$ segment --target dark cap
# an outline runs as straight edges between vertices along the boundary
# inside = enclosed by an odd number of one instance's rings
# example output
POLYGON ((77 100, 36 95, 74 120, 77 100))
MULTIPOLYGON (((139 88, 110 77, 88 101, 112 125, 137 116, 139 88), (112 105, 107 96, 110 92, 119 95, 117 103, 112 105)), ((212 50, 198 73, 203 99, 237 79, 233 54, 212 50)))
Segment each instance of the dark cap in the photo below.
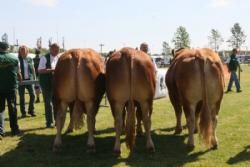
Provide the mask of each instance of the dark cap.
POLYGON ((9 47, 8 43, 4 42, 0 42, 0 48, 4 50, 8 49, 9 47))

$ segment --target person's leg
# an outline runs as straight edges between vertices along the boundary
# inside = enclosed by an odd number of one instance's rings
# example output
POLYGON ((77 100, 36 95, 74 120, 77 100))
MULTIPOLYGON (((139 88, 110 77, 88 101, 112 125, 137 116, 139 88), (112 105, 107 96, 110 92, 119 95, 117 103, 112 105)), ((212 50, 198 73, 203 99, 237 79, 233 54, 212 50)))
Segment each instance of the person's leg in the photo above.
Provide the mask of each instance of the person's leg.
POLYGON ((234 79, 237 92, 240 92, 241 90, 240 85, 236 72, 234 72, 233 76, 234 74, 234 79))
POLYGON ((232 73, 231 71, 230 78, 228 85, 227 92, 231 91, 232 86, 234 78, 233 77, 233 73, 232 75, 233 71, 232 73))
POLYGON ((35 84, 35 88, 36 98, 36 103, 39 103, 40 101, 40 96, 41 90, 39 89, 41 89, 39 85, 40 84, 35 84))
POLYGON ((33 85, 27 85, 26 87, 28 91, 30 98, 29 104, 29 108, 28 112, 31 116, 35 116, 34 111, 34 106, 35 96, 34 89, 33 85))
POLYGON ((16 92, 14 91, 12 91, 8 93, 7 98, 8 109, 9 113, 10 125, 12 135, 15 135, 19 133, 19 129, 17 121, 17 116, 16 101, 16 92))
POLYGON ((26 116, 25 105, 25 86, 19 86, 18 89, 20 101, 20 110, 23 118, 24 117, 26 116))
POLYGON ((46 126, 49 127, 50 127, 53 122, 52 113, 52 109, 51 96, 52 92, 47 89, 42 87, 42 91, 44 102, 45 112, 46 126))
POLYGON ((5 102, 5 95, 1 93, 0 94, 0 137, 3 137, 4 135, 4 116, 5 102))

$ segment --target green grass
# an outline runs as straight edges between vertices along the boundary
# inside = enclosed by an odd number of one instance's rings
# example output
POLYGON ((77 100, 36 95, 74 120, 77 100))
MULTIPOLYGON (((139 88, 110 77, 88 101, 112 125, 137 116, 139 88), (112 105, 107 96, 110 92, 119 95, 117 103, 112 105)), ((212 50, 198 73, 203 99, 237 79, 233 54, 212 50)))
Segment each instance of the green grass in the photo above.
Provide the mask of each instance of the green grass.
MULTIPOLYGON (((243 92, 238 94, 234 92, 225 94, 220 112, 218 121, 217 134, 219 141, 219 149, 214 151, 208 150, 199 140, 198 135, 195 136, 195 141, 196 147, 193 151, 189 152, 186 146, 187 138, 187 130, 185 129, 181 135, 173 135, 173 128, 175 125, 175 118, 173 110, 168 98, 161 99, 154 102, 154 109, 152 117, 152 137, 157 150, 154 155, 147 153, 145 146, 146 141, 144 137, 137 138, 136 143, 136 148, 133 154, 130 155, 128 150, 125 145, 123 135, 122 140, 121 157, 118 158, 113 156, 112 152, 115 138, 114 139, 113 119, 109 107, 101 107, 97 116, 97 121, 96 125, 97 133, 95 136, 96 146, 96 154, 90 154, 86 153, 86 148, 87 132, 86 127, 69 135, 63 136, 63 144, 62 151, 56 154, 52 152, 52 146, 56 131, 55 129, 45 129, 44 107, 42 103, 35 105, 37 117, 30 117, 23 119, 19 119, 19 126, 24 131, 24 135, 17 137, 10 137, 8 120, 5 121, 7 136, 0 143, 0 167, 24 166, 41 167, 92 166, 164 166, 228 166, 232 165, 237 166, 250 166, 250 108, 249 103, 250 89, 250 66, 243 66, 244 71, 241 77, 241 81, 243 92)), ((183 125, 186 120, 183 117, 183 125)), ((69 115, 67 121, 65 125, 67 125, 69 115)))

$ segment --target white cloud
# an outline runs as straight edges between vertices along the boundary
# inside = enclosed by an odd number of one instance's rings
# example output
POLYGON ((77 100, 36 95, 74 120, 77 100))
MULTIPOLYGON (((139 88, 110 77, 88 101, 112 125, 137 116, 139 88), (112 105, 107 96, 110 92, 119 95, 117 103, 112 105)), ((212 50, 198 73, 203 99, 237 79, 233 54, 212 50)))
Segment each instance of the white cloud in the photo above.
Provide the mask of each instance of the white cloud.
POLYGON ((43 6, 52 7, 56 6, 59 0, 27 0, 30 2, 34 5, 39 6, 43 6))
POLYGON ((211 5, 212 3, 212 7, 217 8, 223 8, 229 6, 231 4, 231 0, 212 0, 211 5))

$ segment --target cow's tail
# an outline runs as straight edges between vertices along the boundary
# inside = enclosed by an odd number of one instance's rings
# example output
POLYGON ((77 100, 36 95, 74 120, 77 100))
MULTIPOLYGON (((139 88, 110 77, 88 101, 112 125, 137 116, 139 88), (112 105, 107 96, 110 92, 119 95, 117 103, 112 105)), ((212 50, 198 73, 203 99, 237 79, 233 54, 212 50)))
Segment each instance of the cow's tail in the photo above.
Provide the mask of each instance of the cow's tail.
POLYGON ((206 84, 206 75, 205 68, 206 62, 207 64, 206 58, 199 58, 200 74, 201 81, 202 95, 202 104, 200 116, 200 121, 199 125, 200 129, 200 134, 204 142, 207 146, 209 146, 211 142, 212 130, 211 115, 211 111, 208 105, 207 91, 206 84))
POLYGON ((131 56, 127 56, 127 59, 129 67, 129 80, 130 88, 127 112, 126 123, 126 143, 127 147, 132 151, 135 143, 136 130, 135 132, 135 112, 134 101, 132 95, 133 97, 133 83, 132 79, 133 71, 132 73, 133 65, 133 57, 131 56))
POLYGON ((83 105, 80 101, 76 100, 74 103, 72 117, 71 116, 73 124, 75 129, 81 129, 79 128, 83 127, 84 123, 84 113, 81 105, 83 105))

